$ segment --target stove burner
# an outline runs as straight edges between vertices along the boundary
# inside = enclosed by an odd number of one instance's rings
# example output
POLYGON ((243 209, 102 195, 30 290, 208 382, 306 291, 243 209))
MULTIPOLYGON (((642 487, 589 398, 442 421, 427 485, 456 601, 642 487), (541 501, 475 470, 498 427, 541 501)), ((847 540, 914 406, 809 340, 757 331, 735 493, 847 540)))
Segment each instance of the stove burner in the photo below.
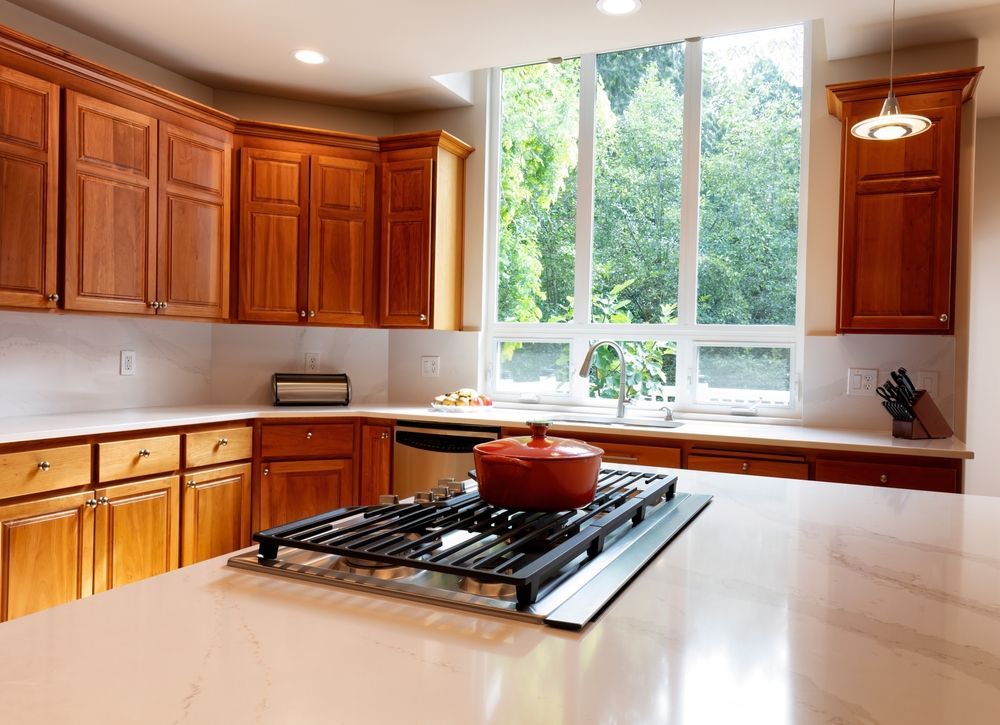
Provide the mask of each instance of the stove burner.
POLYGON ((517 597, 517 590, 515 585, 499 582, 488 582, 468 576, 464 576, 459 580, 458 585, 461 590, 467 593, 475 595, 499 599, 515 600, 517 597))
POLYGON ((414 575, 415 571, 413 568, 357 558, 345 557, 340 557, 333 563, 332 570, 339 571, 386 580, 398 579, 414 575))

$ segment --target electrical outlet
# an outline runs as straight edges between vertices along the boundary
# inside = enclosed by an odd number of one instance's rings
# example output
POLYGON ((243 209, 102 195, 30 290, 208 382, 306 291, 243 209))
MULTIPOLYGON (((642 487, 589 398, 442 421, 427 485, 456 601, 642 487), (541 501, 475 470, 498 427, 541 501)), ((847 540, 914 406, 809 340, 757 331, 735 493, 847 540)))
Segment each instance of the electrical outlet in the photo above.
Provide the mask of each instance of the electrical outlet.
POLYGON ((421 371, 422 377, 440 377, 440 356, 421 356, 421 371))
POLYGON ((122 350, 120 353, 120 370, 119 372, 121 376, 130 376, 135 375, 136 367, 136 355, 135 351, 127 350, 122 350))
POLYGON ((938 371, 918 371, 914 382, 917 389, 926 390, 931 397, 936 397, 938 393, 938 371))
POLYGON ((876 394, 875 390, 878 384, 878 369, 849 368, 848 375, 847 395, 852 396, 870 396, 874 397, 876 394))
POLYGON ((320 369, 320 353, 316 352, 307 352, 305 355, 304 367, 306 373, 319 373, 320 369))

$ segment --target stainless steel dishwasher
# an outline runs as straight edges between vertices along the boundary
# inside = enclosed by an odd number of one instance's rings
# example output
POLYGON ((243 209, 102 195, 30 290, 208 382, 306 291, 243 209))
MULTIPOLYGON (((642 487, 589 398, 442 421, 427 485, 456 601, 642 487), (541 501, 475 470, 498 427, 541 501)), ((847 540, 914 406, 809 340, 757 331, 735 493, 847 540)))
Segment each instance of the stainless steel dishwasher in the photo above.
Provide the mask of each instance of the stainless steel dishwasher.
POLYGON ((411 496, 417 491, 428 491, 442 478, 454 478, 460 480, 468 479, 468 471, 474 467, 473 447, 479 443, 495 440, 499 437, 499 428, 482 426, 453 426, 442 424, 402 421, 395 427, 395 440, 393 458, 393 492, 401 498, 411 496))

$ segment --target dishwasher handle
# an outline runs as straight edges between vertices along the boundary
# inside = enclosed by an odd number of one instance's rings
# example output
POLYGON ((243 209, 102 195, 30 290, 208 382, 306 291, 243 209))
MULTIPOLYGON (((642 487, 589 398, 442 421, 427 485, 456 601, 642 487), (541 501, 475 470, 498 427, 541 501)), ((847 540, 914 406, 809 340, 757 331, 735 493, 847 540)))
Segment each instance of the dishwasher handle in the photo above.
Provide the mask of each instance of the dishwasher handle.
POLYGON ((471 436, 467 434, 451 435, 447 432, 422 432, 396 429, 395 444, 411 447, 421 450, 446 453, 470 453, 477 444, 495 440, 496 436, 481 433, 471 436))

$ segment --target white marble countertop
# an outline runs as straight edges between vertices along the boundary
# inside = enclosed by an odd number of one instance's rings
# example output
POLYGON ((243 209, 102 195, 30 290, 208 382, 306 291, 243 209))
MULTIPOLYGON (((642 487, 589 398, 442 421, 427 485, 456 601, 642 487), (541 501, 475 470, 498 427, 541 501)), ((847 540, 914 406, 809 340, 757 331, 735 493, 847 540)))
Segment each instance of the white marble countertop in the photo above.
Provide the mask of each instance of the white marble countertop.
MULTIPOLYGON (((0 444, 176 426, 205 424, 252 418, 360 416, 389 419, 487 425, 522 424, 526 421, 554 415, 551 410, 493 407, 484 408, 471 413, 447 413, 416 405, 354 404, 346 407, 293 407, 217 405, 145 408, 0 418, 0 444)), ((736 423, 685 419, 679 428, 628 427, 562 422, 553 426, 554 431, 576 430, 662 439, 682 439, 717 443, 750 444, 869 453, 969 459, 974 455, 958 438, 915 441, 893 438, 887 422, 885 430, 857 430, 743 422, 736 423)))
POLYGON ((679 471, 681 489, 715 494, 714 502, 587 629, 577 633, 229 569, 221 558, 0 625, 0 712, 5 725, 45 723, 385 723, 672 723, 676 725, 827 723, 870 725, 996 725, 1000 704, 1000 499, 753 477, 679 471))

